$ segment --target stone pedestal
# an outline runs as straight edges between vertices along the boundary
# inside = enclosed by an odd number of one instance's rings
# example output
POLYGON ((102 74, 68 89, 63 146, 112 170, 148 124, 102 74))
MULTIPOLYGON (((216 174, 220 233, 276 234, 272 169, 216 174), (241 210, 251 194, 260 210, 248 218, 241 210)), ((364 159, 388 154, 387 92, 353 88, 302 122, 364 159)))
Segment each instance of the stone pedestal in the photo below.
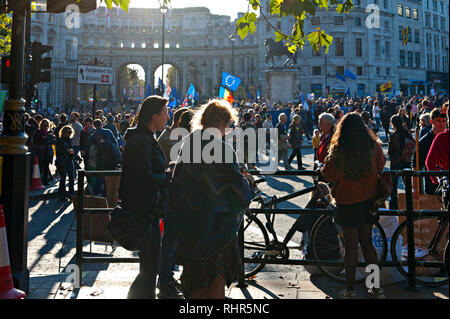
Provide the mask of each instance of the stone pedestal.
POLYGON ((286 103, 298 100, 298 96, 294 96, 296 91, 297 78, 297 74, 296 70, 290 69, 285 69, 282 68, 278 69, 269 69, 265 71, 265 74, 267 86, 267 98, 273 102, 279 102, 286 103))

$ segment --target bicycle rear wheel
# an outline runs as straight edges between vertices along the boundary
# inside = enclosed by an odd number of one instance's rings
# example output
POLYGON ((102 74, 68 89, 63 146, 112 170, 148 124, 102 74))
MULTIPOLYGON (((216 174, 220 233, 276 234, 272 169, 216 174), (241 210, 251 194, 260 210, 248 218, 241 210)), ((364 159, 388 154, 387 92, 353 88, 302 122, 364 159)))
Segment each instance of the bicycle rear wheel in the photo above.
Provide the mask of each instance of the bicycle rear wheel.
MULTIPOLYGON (((244 258, 250 258, 248 259, 257 258, 267 259, 270 258, 266 255, 269 245, 269 238, 266 230, 262 222, 254 215, 244 215, 244 258)), ((266 263, 253 262, 255 263, 244 263, 244 277, 251 277, 255 275, 263 269, 266 263)))
MULTIPOLYGON (((314 225, 311 232, 311 246, 313 258, 316 260, 335 260, 344 261, 345 251, 345 244, 342 230, 332 221, 332 215, 322 215, 314 225)), ((377 240, 381 249, 377 250, 378 261, 385 261, 387 254, 387 242, 385 233, 380 225, 378 223, 374 225, 373 235, 377 236, 377 240)), ((343 266, 322 266, 318 265, 317 267, 326 275, 332 279, 339 282, 346 282, 345 271, 343 266)), ((357 267, 355 275, 355 283, 363 282, 366 278, 365 269, 357 267)), ((362 261, 364 260, 361 249, 358 244, 358 261, 362 261)))
MULTIPOLYGON (((446 219, 446 227, 436 244, 436 249, 431 252, 431 243, 440 223, 445 223, 436 216, 430 216, 428 217, 416 217, 413 221, 414 226, 415 252, 416 261, 440 261, 444 260, 445 252, 448 239, 448 219, 446 219)), ((401 223, 392 236, 391 246, 392 260, 395 262, 402 262, 402 265, 396 266, 399 272, 408 280, 408 268, 407 264, 408 260, 407 229, 407 220, 401 223), (397 251, 396 247, 402 247, 397 251)), ((443 286, 449 282, 449 275, 445 268, 445 263, 443 262, 441 267, 415 267, 416 277, 416 282, 421 285, 431 287, 443 286)))

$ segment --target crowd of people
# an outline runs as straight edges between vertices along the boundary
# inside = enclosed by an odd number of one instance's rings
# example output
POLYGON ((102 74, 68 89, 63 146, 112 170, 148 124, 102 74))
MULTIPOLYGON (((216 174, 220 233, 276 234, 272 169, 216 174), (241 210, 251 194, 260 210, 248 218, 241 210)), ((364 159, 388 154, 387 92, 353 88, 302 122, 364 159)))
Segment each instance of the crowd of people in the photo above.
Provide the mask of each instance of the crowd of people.
MULTIPOLYGON (((222 183, 236 184, 242 198, 239 207, 248 205, 249 190, 254 180, 245 170, 258 168, 258 155, 252 157, 245 151, 244 167, 236 160, 224 166, 205 163, 199 166, 181 165, 170 165, 172 147, 177 142, 170 139, 171 130, 181 127, 189 132, 214 127, 224 134, 227 127, 240 127, 244 129, 278 129, 278 161, 282 160, 286 170, 293 169, 291 164, 296 157, 298 170, 305 169, 302 150, 305 139, 311 141, 315 159, 324 164, 323 175, 330 183, 332 193, 337 205, 336 222, 343 226, 346 243, 346 272, 348 276, 348 289, 341 294, 343 298, 354 296, 352 275, 356 266, 355 250, 359 241, 368 261, 373 261, 373 248, 370 239, 372 221, 367 214, 376 187, 361 187, 376 184, 376 176, 384 168, 386 161, 378 134, 384 132, 391 170, 407 168, 435 170, 440 169, 448 170, 448 96, 435 97, 355 98, 318 98, 301 103, 271 103, 267 101, 238 101, 231 105, 221 100, 212 100, 200 107, 193 108, 187 107, 168 108, 166 99, 151 95, 136 110, 120 113, 98 111, 94 114, 73 112, 68 116, 64 113, 45 118, 40 114, 26 115, 27 144, 33 159, 37 156, 42 182, 46 186, 54 178, 49 165, 55 163, 59 177, 58 197, 64 201, 73 195, 77 168, 83 167, 88 170, 122 170, 121 182, 100 177, 88 178, 90 194, 108 197, 113 193, 118 193, 111 206, 117 205, 120 197, 122 206, 146 219, 148 243, 140 252, 140 272, 129 292, 129 298, 155 298, 156 280, 158 273, 160 297, 173 298, 223 298, 225 285, 236 279, 242 266, 238 256, 236 233, 243 212, 234 209, 219 223, 228 223, 229 234, 222 234, 209 244, 205 244, 207 238, 214 238, 216 229, 201 228, 202 220, 213 218, 210 212, 218 208, 210 201, 197 205, 186 199, 214 192, 195 178, 206 174, 217 187, 222 183), (169 181, 178 174, 180 181, 176 198, 170 196, 169 181), (180 284, 172 277, 175 260, 184 265, 180 284), (161 217, 154 213, 155 194, 164 199, 161 217), (162 242, 158 230, 160 217, 164 218, 165 231, 162 242), (418 149, 415 153, 415 137, 418 133, 418 149), (180 185, 198 185, 188 190, 180 185), (66 176, 70 190, 66 190, 66 176)), ((397 194, 398 176, 393 175, 394 188, 388 205, 392 209, 398 209, 397 194)), ((425 178, 424 191, 433 195, 436 188, 435 181, 425 178)), ((222 200, 216 194, 211 196, 218 204, 222 200)), ((375 296, 383 296, 382 291, 374 291, 375 296)))

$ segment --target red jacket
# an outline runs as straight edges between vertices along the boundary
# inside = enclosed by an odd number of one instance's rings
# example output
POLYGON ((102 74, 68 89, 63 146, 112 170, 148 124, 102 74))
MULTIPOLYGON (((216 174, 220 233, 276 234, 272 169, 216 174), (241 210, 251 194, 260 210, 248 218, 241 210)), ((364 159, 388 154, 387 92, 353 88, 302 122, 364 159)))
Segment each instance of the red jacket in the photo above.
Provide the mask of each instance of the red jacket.
MULTIPOLYGON (((443 132, 438 134, 434 139, 430 149, 425 163, 427 170, 432 171, 445 170, 449 170, 449 144, 450 134, 448 128, 443 132)), ((439 183, 435 177, 431 177, 434 183, 439 183)))
POLYGON ((330 142, 331 144, 331 140, 333 133, 334 132, 330 132, 327 134, 322 136, 320 141, 317 153, 317 159, 318 159, 320 163, 325 163, 325 158, 327 157, 328 153, 328 149, 330 142))

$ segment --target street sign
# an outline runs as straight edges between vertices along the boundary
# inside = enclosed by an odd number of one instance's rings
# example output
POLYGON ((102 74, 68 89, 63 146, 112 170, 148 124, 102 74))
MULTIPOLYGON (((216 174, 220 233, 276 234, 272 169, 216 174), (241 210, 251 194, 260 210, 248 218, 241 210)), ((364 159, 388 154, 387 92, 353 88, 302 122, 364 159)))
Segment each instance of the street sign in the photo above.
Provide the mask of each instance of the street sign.
POLYGON ((112 67, 104 66, 80 65, 78 65, 77 72, 77 84, 104 85, 113 85, 114 81, 114 72, 112 67))

